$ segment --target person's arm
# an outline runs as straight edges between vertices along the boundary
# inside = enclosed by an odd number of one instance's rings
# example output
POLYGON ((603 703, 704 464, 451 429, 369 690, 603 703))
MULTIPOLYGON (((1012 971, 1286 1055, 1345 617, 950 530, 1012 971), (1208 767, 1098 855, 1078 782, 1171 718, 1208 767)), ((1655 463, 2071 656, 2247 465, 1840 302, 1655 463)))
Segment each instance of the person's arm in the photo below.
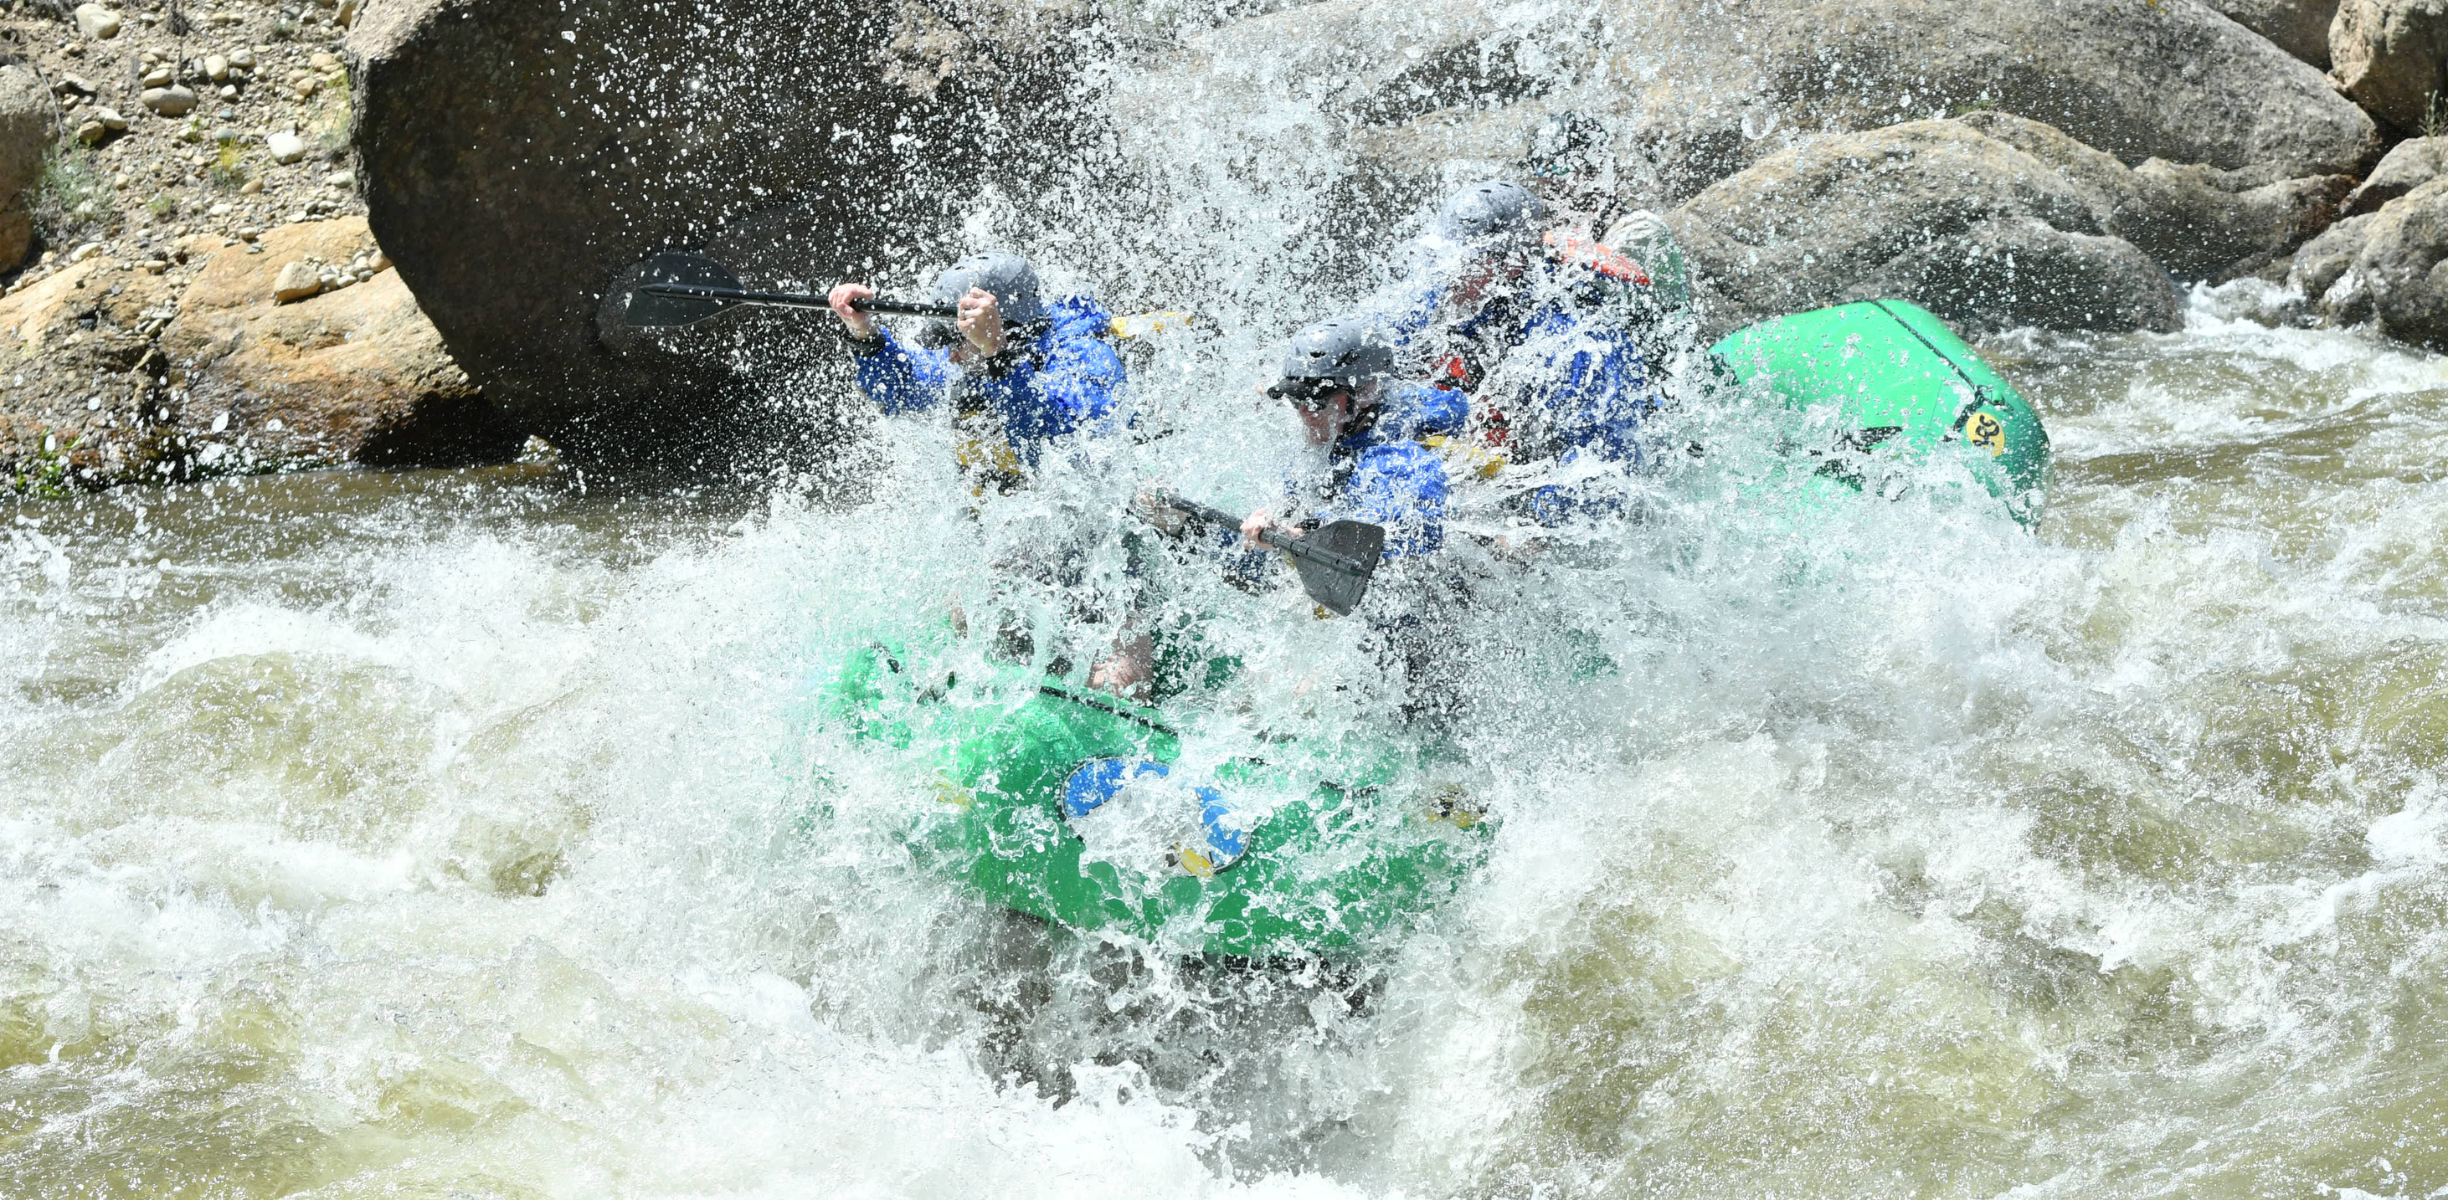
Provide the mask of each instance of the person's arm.
POLYGON ((1548 420, 1565 442, 1612 461, 1639 463, 1643 455, 1638 433, 1647 416, 1659 407, 1661 397, 1638 345, 1619 331, 1593 327, 1553 313, 1542 321, 1535 340, 1545 352, 1537 377, 1544 382, 1546 394, 1540 401, 1548 420))
POLYGON ((846 282, 835 286, 828 295, 828 305, 843 325, 847 336, 855 343, 875 341, 880 333, 872 315, 855 307, 859 301, 872 299, 876 293, 872 287, 862 283, 846 282))
POLYGON ((877 338, 867 342, 852 342, 856 356, 855 376, 858 387, 889 416, 931 408, 945 400, 953 370, 944 351, 908 346, 889 330, 880 330, 877 338))
POLYGON ((843 283, 834 287, 827 296, 829 307, 843 325, 846 338, 857 361, 855 376, 858 387, 889 415, 930 408, 945 397, 950 364, 944 352, 911 347, 877 324, 873 315, 854 307, 858 301, 875 297, 874 288, 860 283, 843 283))

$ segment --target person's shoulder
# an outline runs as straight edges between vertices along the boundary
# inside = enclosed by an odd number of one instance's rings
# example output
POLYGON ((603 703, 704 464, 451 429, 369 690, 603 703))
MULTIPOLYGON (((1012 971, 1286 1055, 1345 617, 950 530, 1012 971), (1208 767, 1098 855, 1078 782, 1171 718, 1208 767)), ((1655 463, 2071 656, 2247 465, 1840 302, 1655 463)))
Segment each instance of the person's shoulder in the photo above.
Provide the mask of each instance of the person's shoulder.
POLYGON ((1360 449, 1355 457, 1355 466, 1362 470, 1392 474, 1414 474, 1432 472, 1441 478, 1444 472, 1443 460, 1436 452, 1420 442, 1406 438, 1391 438, 1372 443, 1360 449))
POLYGON ((1113 319, 1111 311, 1090 296, 1073 295, 1054 299, 1047 304, 1048 317, 1054 331, 1062 333, 1091 333, 1102 332, 1111 326, 1113 319))

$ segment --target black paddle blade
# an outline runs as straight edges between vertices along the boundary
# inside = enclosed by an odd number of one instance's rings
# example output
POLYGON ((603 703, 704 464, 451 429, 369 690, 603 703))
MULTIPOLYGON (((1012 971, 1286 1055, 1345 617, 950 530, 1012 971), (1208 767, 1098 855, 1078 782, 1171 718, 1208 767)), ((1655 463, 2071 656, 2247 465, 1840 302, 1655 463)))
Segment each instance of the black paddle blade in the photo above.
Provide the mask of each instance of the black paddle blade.
POLYGON ((699 255, 675 252, 656 255, 643 266, 629 297, 624 317, 631 327, 662 328, 689 325, 719 314, 731 306, 727 301, 653 294, 643 290, 647 285, 664 284, 738 289, 738 279, 721 264, 699 255))
POLYGON ((1385 531, 1381 526, 1353 521, 1334 521, 1298 540, 1302 546, 1318 548, 1357 564, 1357 573, 1309 556, 1294 554, 1293 561, 1304 590, 1313 601, 1338 616, 1348 616, 1365 597, 1373 573, 1382 560, 1385 531))

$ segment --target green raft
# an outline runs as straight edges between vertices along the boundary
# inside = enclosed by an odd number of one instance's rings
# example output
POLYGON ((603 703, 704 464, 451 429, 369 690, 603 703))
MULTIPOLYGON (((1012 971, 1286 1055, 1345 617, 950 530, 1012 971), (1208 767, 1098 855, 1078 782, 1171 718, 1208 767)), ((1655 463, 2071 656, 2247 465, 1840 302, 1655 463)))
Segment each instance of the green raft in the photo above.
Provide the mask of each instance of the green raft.
POLYGON ((2048 437, 2040 418, 2025 399, 1933 314, 1905 300, 1875 300, 1795 314, 1739 329, 1712 347, 1713 360, 1740 385, 1769 393, 1788 410, 1834 416, 1834 445, 1793 447, 1814 461, 1810 485, 1829 496, 1865 490, 1943 455, 1962 463, 1981 486, 2027 528, 2038 522, 2051 475, 2048 437))
POLYGON ((1078 930, 1121 933, 1178 951, 1263 959, 1342 951, 1434 907, 1482 860, 1493 828, 1450 791, 1420 790, 1417 757, 1392 746, 1264 738, 1228 756, 1188 731, 1190 715, 1140 705, 1019 665, 970 660, 958 673, 907 647, 875 645, 849 655, 824 690, 820 721, 856 739, 902 751, 931 780, 937 803, 911 830, 908 841, 923 867, 966 883, 1000 905, 1078 930), (1152 803, 1179 805, 1181 837, 1100 858, 1084 827, 1118 804, 1079 813, 1079 795, 1099 785, 1145 784, 1160 789, 1152 803), (1201 743, 1203 769, 1181 767, 1186 741, 1201 743))

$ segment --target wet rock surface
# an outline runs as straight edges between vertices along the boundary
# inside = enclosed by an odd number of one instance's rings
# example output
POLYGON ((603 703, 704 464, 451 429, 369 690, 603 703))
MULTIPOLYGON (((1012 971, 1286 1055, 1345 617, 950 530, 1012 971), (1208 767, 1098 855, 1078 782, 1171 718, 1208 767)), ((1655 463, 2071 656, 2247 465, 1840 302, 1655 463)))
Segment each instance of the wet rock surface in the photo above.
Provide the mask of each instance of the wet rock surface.
POLYGON ((2345 289, 2332 293, 2352 268, 2367 239, 2376 214, 2362 214, 2343 219, 2300 248, 2293 257, 2288 279, 2328 317, 2351 323, 2369 316, 2369 294, 2357 281, 2350 281, 2345 289))
POLYGON ((2448 178, 2428 182, 2373 214, 2344 221, 2298 254, 2293 276, 2321 317, 2337 325, 2372 321, 2390 337, 2436 350, 2448 349, 2448 273, 2436 270, 2448 257, 2448 178))

